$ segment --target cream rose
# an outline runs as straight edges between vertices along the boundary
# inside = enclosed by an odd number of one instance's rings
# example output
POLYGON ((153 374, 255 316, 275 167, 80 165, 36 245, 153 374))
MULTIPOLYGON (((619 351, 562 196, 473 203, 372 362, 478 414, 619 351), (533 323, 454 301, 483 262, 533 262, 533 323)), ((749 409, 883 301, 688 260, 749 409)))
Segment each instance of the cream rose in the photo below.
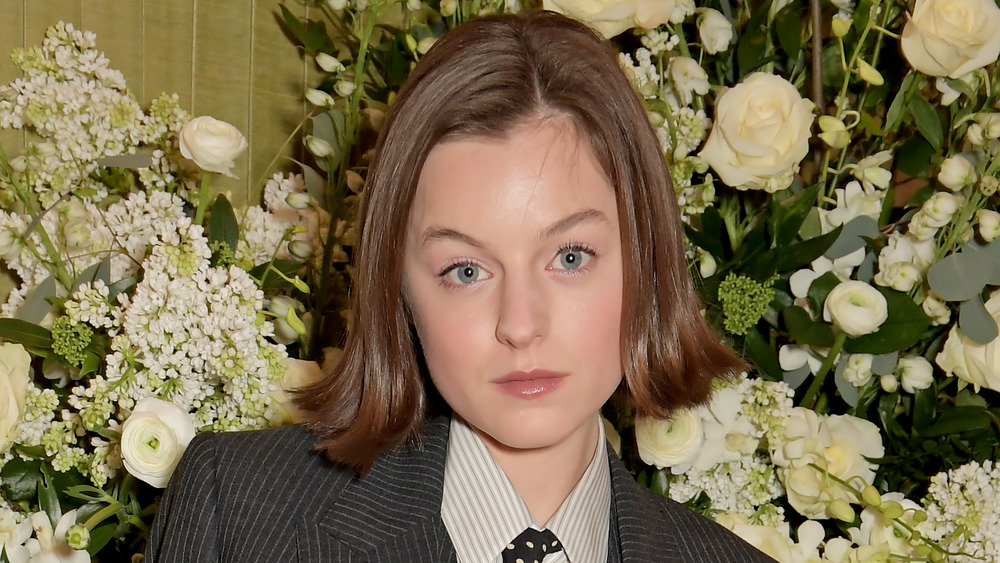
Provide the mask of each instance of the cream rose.
POLYGON ((180 151, 184 157, 193 160, 197 166, 206 171, 219 173, 231 177, 236 177, 232 172, 235 158, 247 148, 247 141, 237 128, 230 124, 207 116, 201 116, 191 120, 182 127, 179 136, 180 151))
POLYGON ((26 396, 30 378, 30 368, 31 358, 22 345, 8 343, 0 345, 0 455, 11 447, 15 438, 14 431, 24 416, 26 396))
POLYGON ((127 470, 135 477, 157 488, 165 487, 184 451, 196 433, 190 414, 173 403, 150 397, 140 400, 122 426, 121 443, 122 460, 127 470))
POLYGON ((828 295, 824 303, 824 320, 833 322, 842 330, 851 336, 859 336, 875 332, 884 323, 888 316, 887 302, 884 296, 872 286, 864 282, 851 280, 838 284, 828 295))
POLYGON ((637 417, 635 423, 635 435, 640 458, 646 463, 660 468, 669 467, 675 470, 685 468, 695 461, 704 442, 704 436, 701 417, 697 410, 685 409, 675 413, 671 419, 665 420, 648 417, 637 417))
POLYGON ((652 29, 668 22, 675 6, 675 0, 543 0, 543 8, 557 12, 590 25, 604 36, 610 38, 634 27, 652 29))
POLYGON ((902 31, 901 48, 906 59, 915 70, 931 76, 946 76, 956 79, 997 60, 1000 50, 1000 10, 993 0, 916 0, 912 13, 902 31))
POLYGON ((742 189, 762 189, 773 192, 788 188, 800 162, 807 155, 814 105, 800 95, 793 85, 781 77, 765 73, 753 73, 721 96, 717 102, 715 122, 705 146, 699 154, 716 172, 725 184, 742 189))
MULTIPOLYGON (((316 362, 291 358, 286 358, 283 362, 286 367, 279 387, 269 394, 277 411, 277 417, 283 422, 299 423, 303 421, 303 416, 297 409, 289 396, 288 392, 297 389, 316 383, 325 377, 324 372, 316 362)), ((329 362, 330 356, 328 352, 327 358, 329 362)))
MULTIPOLYGON (((974 385, 977 390, 982 387, 1000 391, 1000 337, 986 344, 979 344, 966 337, 956 325, 952 328, 942 349, 935 358, 935 362, 949 375, 953 375, 974 385)), ((994 291, 990 298, 985 304, 986 310, 994 320, 1000 322, 1000 291, 994 291)))

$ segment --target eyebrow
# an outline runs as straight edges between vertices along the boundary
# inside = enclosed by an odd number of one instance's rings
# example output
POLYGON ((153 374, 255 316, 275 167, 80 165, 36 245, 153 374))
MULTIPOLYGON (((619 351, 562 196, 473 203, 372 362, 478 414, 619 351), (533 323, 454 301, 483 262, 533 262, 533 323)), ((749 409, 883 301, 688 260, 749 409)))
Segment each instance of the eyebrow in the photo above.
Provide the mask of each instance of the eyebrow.
MULTIPOLYGON (((581 224, 588 223, 610 223, 606 214, 596 209, 586 209, 571 214, 557 221, 542 231, 538 238, 545 239, 561 234, 581 224)), ((422 246, 438 240, 454 240, 478 248, 484 248, 485 245, 476 239, 455 229, 439 227, 430 227, 424 231, 422 238, 422 246)))

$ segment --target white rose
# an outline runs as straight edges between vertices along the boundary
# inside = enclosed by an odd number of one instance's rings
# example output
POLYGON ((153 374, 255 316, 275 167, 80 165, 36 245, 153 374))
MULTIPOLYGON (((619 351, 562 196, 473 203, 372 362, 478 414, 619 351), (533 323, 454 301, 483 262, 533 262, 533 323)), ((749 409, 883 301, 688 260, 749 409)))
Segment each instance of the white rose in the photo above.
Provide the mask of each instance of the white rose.
POLYGON ((707 72, 694 60, 688 57, 679 56, 671 59, 669 66, 669 75, 672 81, 674 89, 678 94, 682 106, 691 103, 693 92, 703 96, 709 91, 709 85, 707 72))
POLYGON ((851 336, 859 336, 875 332, 888 317, 887 304, 885 297, 877 290, 867 283, 852 280, 838 284, 828 295, 824 303, 824 320, 833 322, 842 330, 851 336))
POLYGON ((987 242, 991 242, 1000 237, 1000 214, 995 211, 986 209, 981 209, 976 212, 976 218, 978 226, 978 230, 981 237, 987 242))
POLYGON ((727 50, 733 39, 734 35, 734 30, 731 22, 720 12, 714 9, 706 8, 701 13, 698 19, 698 29, 701 40, 706 52, 713 54, 727 50))
POLYGON ((543 8, 557 12, 590 25, 605 37, 610 38, 634 27, 652 29, 668 22, 675 8, 675 0, 543 0, 543 8))
POLYGON ((927 217, 927 224, 932 227, 937 228, 943 227, 949 223, 954 215, 962 205, 965 199, 961 196, 944 192, 936 192, 922 204, 921 210, 927 217))
POLYGON ((648 417, 637 417, 635 421, 635 434, 639 456, 646 463, 660 468, 669 467, 673 469, 689 465, 694 462, 704 441, 701 418, 695 410, 685 409, 676 412, 671 419, 665 420, 648 417))
POLYGON ((311 385, 323 379, 325 374, 318 364, 314 361, 301 360, 287 357, 283 362, 286 367, 278 388, 269 393, 272 403, 276 408, 276 415, 281 422, 297 424, 304 421, 302 413, 296 408, 288 392, 311 385))
POLYGON ((912 235, 895 232, 889 238, 885 247, 879 253, 879 270, 885 270, 891 264, 897 262, 906 262, 914 264, 923 274, 929 268, 935 258, 936 247, 933 240, 919 239, 912 235))
POLYGON ((874 277, 874 282, 880 285, 890 287, 902 292, 909 292, 916 284, 922 280, 922 274, 918 268, 912 264, 907 262, 897 262, 889 265, 885 270, 879 271, 874 277))
POLYGON ((750 75, 742 82, 724 93, 717 101, 715 122, 705 146, 699 154, 716 172, 725 184, 742 189, 764 189, 770 192, 782 190, 790 185, 799 164, 808 152, 814 105, 800 95, 793 85, 779 76, 758 72, 750 75))
POLYGON ((131 475, 157 488, 165 488, 185 449, 196 433, 191 416, 185 411, 173 403, 148 396, 137 403, 131 414, 122 425, 121 444, 122 461, 131 475))
POLYGON ((235 158, 247 148, 248 144, 243 135, 231 124, 206 116, 201 116, 191 120, 182 127, 179 136, 180 149, 183 156, 194 161, 203 170, 222 174, 231 177, 236 177, 232 172, 235 158))
POLYGON ((924 389, 929 387, 933 381, 933 366, 924 358, 920 356, 910 356, 899 359, 897 365, 897 369, 899 373, 901 386, 907 392, 912 394, 919 390, 924 389))
MULTIPOLYGON (((941 352, 936 356, 935 361, 948 375, 953 375, 974 385, 977 390, 982 387, 1000 391, 1000 337, 986 344, 979 344, 967 338, 956 325, 951 330, 941 352)), ((1000 291, 995 291, 985 305, 987 311, 994 320, 1000 321, 1000 291)))
POLYGON ((16 437, 14 433, 24 414, 26 396, 30 378, 31 360, 30 356, 20 344, 5 343, 0 346, 0 454, 6 452, 11 446, 16 437))
POLYGON ((872 368, 874 356, 870 354, 851 354, 848 358, 843 374, 844 379, 857 387, 862 387, 870 381, 873 375, 872 368))
POLYGON ((902 31, 901 48, 906 59, 915 70, 931 76, 947 76, 951 78, 958 78, 997 60, 1000 50, 1000 10, 993 0, 916 0, 913 10, 902 31))
POLYGON ((960 155, 955 155, 944 160, 941 164, 937 178, 940 183, 951 191, 958 191, 966 186, 974 184, 977 180, 977 175, 973 165, 969 160, 960 155))

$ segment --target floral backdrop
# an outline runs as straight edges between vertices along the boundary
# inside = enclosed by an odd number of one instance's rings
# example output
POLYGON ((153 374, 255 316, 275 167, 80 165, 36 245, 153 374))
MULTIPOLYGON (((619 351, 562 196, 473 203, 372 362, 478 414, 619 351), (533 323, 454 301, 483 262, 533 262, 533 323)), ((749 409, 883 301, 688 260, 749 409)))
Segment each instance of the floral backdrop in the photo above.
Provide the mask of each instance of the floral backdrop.
POLYGON ((55 23, 41 45, 11 54, 24 76, 0 88, 0 128, 27 130, 34 140, 23 154, 0 155, 0 258, 18 284, 2 306, 0 364, 0 561, 116 561, 141 552, 158 498, 188 441, 198 432, 260 428, 298 420, 285 392, 319 377, 316 361, 335 359, 345 327, 355 216, 374 142, 392 98, 412 66, 445 31, 477 15, 545 7, 588 23, 613 42, 659 136, 687 233, 689 256, 708 319, 756 368, 717 385, 711 403, 664 420, 641 418, 618 404, 604 408, 610 439, 640 483, 715 519, 783 562, 1000 561, 1000 439, 1000 216, 996 191, 1000 183, 1000 8, 994 0, 546 0, 540 4, 514 0, 326 0, 317 19, 301 21, 279 4, 275 15, 323 79, 302 95, 315 109, 303 126, 309 162, 291 162, 268 182, 261 204, 238 209, 212 191, 212 177, 228 174, 247 141, 230 124, 186 114, 170 94, 143 104, 134 98, 88 32, 55 23))

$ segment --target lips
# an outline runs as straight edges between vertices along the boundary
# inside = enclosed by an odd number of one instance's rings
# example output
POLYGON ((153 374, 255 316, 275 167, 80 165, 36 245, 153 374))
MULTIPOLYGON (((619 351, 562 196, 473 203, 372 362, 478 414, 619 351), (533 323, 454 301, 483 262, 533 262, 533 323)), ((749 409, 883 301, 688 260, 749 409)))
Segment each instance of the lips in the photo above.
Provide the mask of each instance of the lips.
POLYGON ((533 399, 541 397, 556 390, 569 374, 545 370, 537 369, 528 371, 518 371, 512 372, 498 379, 491 381, 504 393, 515 398, 528 399, 533 399))

